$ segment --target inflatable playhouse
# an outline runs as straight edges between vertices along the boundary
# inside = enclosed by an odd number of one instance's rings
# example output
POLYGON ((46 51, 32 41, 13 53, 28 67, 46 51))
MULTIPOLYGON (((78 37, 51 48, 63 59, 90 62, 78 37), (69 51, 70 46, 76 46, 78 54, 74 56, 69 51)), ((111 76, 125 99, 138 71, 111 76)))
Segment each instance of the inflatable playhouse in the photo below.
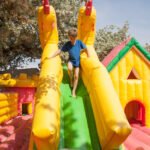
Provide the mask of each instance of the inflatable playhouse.
POLYGON ((32 114, 34 110, 34 97, 36 90, 38 78, 38 76, 34 75, 33 76, 29 78, 26 73, 21 73, 17 78, 13 78, 12 79, 11 74, 7 73, 0 75, 0 150, 20 150, 20 149, 24 150, 28 149, 28 146, 31 129, 32 121, 32 114))
MULTIPOLYGON (((126 148, 134 150, 134 147, 130 147, 132 142, 135 146, 136 141, 134 137, 138 129, 138 137, 141 138, 140 133, 144 136, 148 135, 147 127, 149 126, 148 88, 149 88, 148 74, 149 68, 148 66, 149 54, 139 46, 139 44, 134 45, 134 39, 130 39, 116 50, 116 55, 108 55, 105 59, 102 64, 99 60, 95 51, 94 46, 95 33, 96 11, 92 5, 92 0, 87 1, 86 5, 80 8, 78 18, 78 38, 84 42, 90 52, 90 57, 87 57, 86 53, 81 53, 81 78, 79 82, 76 99, 71 96, 71 90, 69 84, 69 79, 66 66, 62 66, 60 57, 58 56, 52 59, 44 59, 58 50, 58 34, 56 14, 54 8, 50 5, 48 0, 44 0, 42 5, 38 10, 38 17, 39 35, 41 44, 43 51, 41 59, 42 63, 39 77, 35 76, 29 78, 25 73, 16 78, 11 78, 11 74, 5 74, 1 75, 0 80, 1 91, 0 96, 0 150, 6 149, 11 150, 61 150, 65 149, 72 150, 103 150, 124 149, 126 148), (125 72, 122 67, 117 66, 125 65, 127 71, 125 72), (133 54, 135 59, 131 59, 132 63, 130 63, 130 57, 133 58, 133 54), (125 74, 129 75, 122 81, 125 74), (127 58, 128 57, 128 61, 121 61, 127 58), (141 70, 136 68, 140 65, 141 70), (134 52, 133 47, 138 50, 134 52), (141 62, 135 61, 137 58, 141 62), (131 67, 128 68, 129 62, 131 67), (131 46, 129 51, 129 45, 131 46), (127 55, 129 52, 131 55, 127 55), (133 77, 137 77, 135 80, 133 77)), ((142 143, 140 139, 136 142, 148 147, 146 142, 146 138, 142 143)))
POLYGON ((149 150, 150 148, 150 114, 150 78, 150 53, 145 50, 134 38, 129 38, 116 47, 106 56, 102 62, 107 68, 110 74, 110 76, 113 82, 113 84, 118 95, 122 106, 128 120, 132 126, 132 132, 131 134, 125 142, 125 146, 130 150, 132 150, 140 148, 145 150, 149 150))

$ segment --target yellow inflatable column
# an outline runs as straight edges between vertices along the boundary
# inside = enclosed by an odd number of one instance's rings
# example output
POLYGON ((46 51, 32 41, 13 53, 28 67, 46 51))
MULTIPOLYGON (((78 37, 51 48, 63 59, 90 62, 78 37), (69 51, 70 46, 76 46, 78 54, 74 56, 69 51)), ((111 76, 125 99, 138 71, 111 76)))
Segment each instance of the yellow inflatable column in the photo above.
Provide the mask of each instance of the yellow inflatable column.
POLYGON ((44 14, 43 9, 43 7, 40 7, 38 13, 38 19, 40 38, 41 44, 43 49, 42 60, 43 63, 41 69, 38 86, 37 87, 37 91, 35 101, 35 110, 34 114, 32 132, 30 140, 30 148, 28 149, 33 149, 33 144, 35 144, 38 150, 56 150, 58 147, 59 140, 60 124, 60 97, 59 86, 62 79, 62 74, 61 61, 58 55, 57 57, 56 57, 50 60, 44 60, 45 58, 49 56, 53 53, 58 50, 58 36, 57 25, 56 16, 54 8, 50 5, 50 14, 44 14))
POLYGON ((96 53, 93 46, 95 37, 95 30, 96 12, 94 8, 92 8, 92 12, 90 16, 86 16, 85 13, 85 7, 82 7, 79 12, 78 25, 78 38, 84 42, 87 46, 88 49, 90 53, 90 58, 87 58, 87 57, 86 53, 81 54, 81 68, 82 78, 90 96, 95 119, 100 142, 102 149, 106 150, 110 150, 116 148, 118 148, 127 137, 130 134, 131 130, 130 126, 126 118, 118 97, 114 89, 112 82, 108 73, 105 67, 100 63, 96 53))

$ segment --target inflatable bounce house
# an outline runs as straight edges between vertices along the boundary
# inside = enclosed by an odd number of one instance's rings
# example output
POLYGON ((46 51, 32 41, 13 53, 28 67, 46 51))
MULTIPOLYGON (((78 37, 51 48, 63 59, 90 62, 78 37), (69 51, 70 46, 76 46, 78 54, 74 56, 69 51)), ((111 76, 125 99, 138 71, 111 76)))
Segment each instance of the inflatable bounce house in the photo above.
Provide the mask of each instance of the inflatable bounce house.
POLYGON ((0 79, 0 91, 1 89, 0 96, 0 148, 1 150, 14 149, 14 150, 21 149, 23 150, 28 149, 29 138, 31 129, 31 125, 32 121, 31 119, 34 108, 34 95, 35 95, 38 78, 39 77, 35 75, 31 78, 28 77, 27 74, 23 73, 18 76, 18 78, 13 78, 12 79, 11 74, 5 73, 7 74, 1 74, 0 79))
POLYGON ((142 148, 146 150, 150 149, 150 143, 149 145, 150 138, 149 133, 150 135, 150 129, 147 128, 150 127, 150 92, 150 53, 145 50, 134 38, 129 38, 118 46, 113 49, 105 58, 102 62, 107 68, 109 72, 115 88, 119 96, 119 98, 128 120, 132 126, 133 130, 131 136, 126 140, 125 145, 130 149, 142 148))
MULTIPOLYGON (((149 69, 148 63, 149 58, 149 54, 142 49, 138 44, 134 45, 136 43, 134 39, 129 39, 118 47, 112 55, 111 53, 103 60, 104 65, 100 62, 95 51, 94 46, 95 33, 96 11, 92 5, 92 0, 87 1, 85 6, 80 8, 78 18, 78 39, 82 40, 86 45, 90 52, 90 57, 87 57, 86 53, 81 53, 81 78, 78 85, 77 98, 73 98, 71 95, 71 90, 69 84, 69 79, 66 66, 62 66, 60 57, 58 56, 52 59, 44 59, 58 50, 58 34, 56 14, 54 8, 50 5, 48 0, 43 0, 43 6, 39 7, 38 12, 38 21, 40 41, 43 51, 41 61, 43 62, 41 68, 39 77, 29 78, 24 74, 16 79, 2 75, 0 82, 1 87, 0 104, 0 149, 28 150, 61 150, 65 149, 72 150, 102 150, 125 149, 125 145, 128 150, 135 150, 128 144, 132 142, 135 146, 136 142, 131 133, 132 129, 129 123, 138 131, 139 127, 136 123, 139 123, 144 126, 149 126, 149 110, 148 93, 149 83, 148 79, 149 69), (24 115, 23 106, 26 106, 26 115, 24 115), (133 141, 131 142, 127 140, 128 136, 133 141)), ((141 128, 141 132, 148 132, 147 128, 141 128)), ((142 147, 148 150, 148 145, 147 147, 142 147)), ((147 145, 142 142, 143 146, 147 145)))
POLYGON ((44 59, 58 50, 58 34, 56 16, 54 8, 48 5, 48 1, 44 1, 44 6, 39 8, 38 15, 39 30, 41 43, 43 50, 42 58, 41 59, 42 63, 38 86, 37 87, 37 93, 35 101, 35 107, 30 142, 30 150, 34 147, 38 149, 50 150, 61 149, 100 149, 100 147, 107 150, 109 149, 118 148, 128 136, 131 132, 131 128, 127 120, 123 110, 118 96, 114 88, 110 77, 105 67, 100 63, 93 46, 95 37, 95 31, 96 11, 92 5, 92 1, 88 1, 79 11, 78 22, 78 39, 81 39, 87 46, 90 51, 90 58, 87 57, 85 52, 81 56, 81 76, 87 91, 86 93, 84 89, 79 87, 79 97, 75 100, 71 97, 71 93, 67 79, 69 77, 65 77, 66 68, 62 69, 61 61, 59 56, 49 60, 44 59), (92 118, 88 111, 92 105, 92 110, 95 121, 92 118), (89 104, 85 109, 86 101, 88 105, 88 99, 89 97, 91 105, 89 104), (58 89, 61 83, 61 91, 58 89), (64 77, 62 81, 63 71, 64 73, 64 77), (82 102, 84 98, 85 103, 82 102), (108 92, 108 87, 109 89, 109 95, 108 92))

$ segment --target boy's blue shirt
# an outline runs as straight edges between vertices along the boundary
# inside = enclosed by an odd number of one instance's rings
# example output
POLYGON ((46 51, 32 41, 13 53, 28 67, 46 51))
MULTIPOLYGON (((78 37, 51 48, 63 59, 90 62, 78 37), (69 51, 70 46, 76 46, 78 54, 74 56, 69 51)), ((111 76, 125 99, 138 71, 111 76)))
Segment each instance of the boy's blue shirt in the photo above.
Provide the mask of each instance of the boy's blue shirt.
POLYGON ((69 54, 69 61, 71 61, 74 67, 79 67, 80 63, 80 52, 82 49, 86 49, 86 48, 85 44, 81 41, 80 40, 76 40, 75 45, 72 45, 71 41, 66 42, 61 49, 61 51, 68 52, 69 54))

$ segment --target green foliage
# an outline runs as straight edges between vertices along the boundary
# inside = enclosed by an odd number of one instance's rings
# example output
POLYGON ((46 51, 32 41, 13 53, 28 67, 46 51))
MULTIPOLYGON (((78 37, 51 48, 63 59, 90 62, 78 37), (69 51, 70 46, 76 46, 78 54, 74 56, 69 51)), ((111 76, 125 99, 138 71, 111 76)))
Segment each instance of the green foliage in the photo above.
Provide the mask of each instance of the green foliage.
POLYGON ((146 43, 145 45, 145 49, 149 52, 150 52, 150 44, 146 43))
POLYGON ((35 17, 36 15, 36 9, 32 4, 31 0, 3 0, 1 1, 0 10, 0 58, 0 68, 3 69, 16 68, 14 67, 20 66, 20 62, 25 63, 25 57, 27 57, 31 60, 30 58, 34 58, 38 56, 39 56, 40 52, 39 41, 37 31, 37 25, 35 17))
MULTIPOLYGON (((35 57, 36 58, 40 58, 41 54, 41 50, 38 33, 37 18, 37 9, 41 4, 42 0, 0 0, 2 1, 0 7, 0 35, 2 35, 0 38, 0 68, 8 69, 10 68, 14 68, 23 64, 28 60, 29 61, 33 61, 35 57)), ((51 0, 50 3, 55 8, 57 16, 58 21, 59 37, 59 41, 61 41, 58 46, 62 46, 62 44, 68 40, 67 34, 67 30, 71 27, 76 27, 77 23, 77 14, 79 7, 82 2, 79 0, 62 0, 61 2, 58 0, 51 0)))
POLYGON ((96 51, 98 54, 100 60, 102 60, 110 51, 111 50, 116 46, 129 37, 128 33, 129 25, 130 24, 126 23, 121 27, 118 27, 113 25, 107 26, 103 28, 98 30, 96 35, 95 46, 96 51))

